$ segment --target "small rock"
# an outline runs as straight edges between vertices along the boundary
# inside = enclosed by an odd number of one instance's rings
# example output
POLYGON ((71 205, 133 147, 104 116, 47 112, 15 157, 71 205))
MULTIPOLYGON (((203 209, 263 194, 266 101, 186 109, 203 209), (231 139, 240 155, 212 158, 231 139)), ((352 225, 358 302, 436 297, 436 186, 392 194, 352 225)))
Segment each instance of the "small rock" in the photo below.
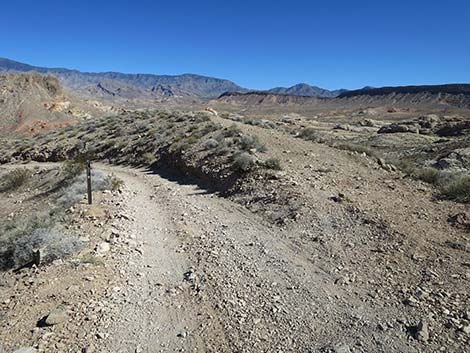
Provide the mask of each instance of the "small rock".
POLYGON ((414 307, 418 306, 419 303, 417 299, 412 296, 408 297, 404 302, 406 302, 404 303, 410 306, 414 306, 414 307))
POLYGON ((417 326, 416 329, 416 338, 420 341, 425 342, 429 340, 429 331, 427 323, 425 321, 421 320, 417 326))
POLYGON ((106 252, 110 251, 110 244, 106 242, 103 242, 99 244, 96 250, 97 252, 97 253, 101 254, 108 253, 106 252))
POLYGON ((38 350, 32 347, 24 347, 14 351, 13 353, 36 353, 37 351, 38 350))
POLYGON ((98 332, 97 334, 96 332, 96 337, 99 339, 105 339, 107 336, 107 334, 102 332, 98 332))
POLYGON ((68 317, 67 313, 64 309, 60 308, 56 308, 49 313, 45 319, 44 322, 47 326, 51 326, 56 325, 65 321, 67 321, 68 317))
POLYGON ((337 344, 333 349, 334 352, 337 353, 350 353, 351 351, 348 345, 344 344, 337 344))
POLYGON ((178 333, 177 336, 181 338, 186 338, 187 336, 187 332, 183 332, 185 331, 178 333))

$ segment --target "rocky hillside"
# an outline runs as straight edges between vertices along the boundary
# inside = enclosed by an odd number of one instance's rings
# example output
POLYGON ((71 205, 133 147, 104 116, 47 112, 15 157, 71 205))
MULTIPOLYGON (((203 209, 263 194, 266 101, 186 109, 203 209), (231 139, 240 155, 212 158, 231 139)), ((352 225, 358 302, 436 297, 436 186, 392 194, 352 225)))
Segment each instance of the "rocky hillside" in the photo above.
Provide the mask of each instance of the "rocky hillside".
POLYGON ((0 74, 0 134, 9 134, 14 133, 24 135, 29 135, 44 130, 62 127, 88 117, 101 115, 109 111, 113 111, 112 107, 107 107, 95 102, 87 102, 79 100, 66 94, 56 77, 42 75, 35 73, 11 74, 0 74))
POLYGON ((394 110, 407 109, 427 111, 457 111, 461 114, 467 115, 470 104, 470 95, 468 85, 447 85, 443 86, 428 86, 397 88, 391 87, 368 89, 346 92, 334 98, 307 96, 301 96, 289 94, 278 94, 262 91, 253 91, 245 93, 233 92, 224 93, 218 99, 211 102, 213 106, 225 109, 238 108, 249 109, 254 113, 260 109, 268 109, 273 112, 280 111, 284 112, 287 108, 290 112, 315 114, 337 110, 346 111, 351 111, 359 109, 380 108, 387 110, 394 110))
POLYGON ((418 105, 430 107, 454 107, 466 109, 470 108, 470 85, 466 84, 450 84, 448 85, 420 86, 386 87, 378 88, 365 88, 360 90, 344 92, 338 97, 340 101, 351 104, 355 104, 359 103, 373 105, 417 106, 418 105))
POLYGON ((191 74, 176 75, 128 74, 113 72, 90 73, 62 68, 48 68, 33 66, 2 58, 0 58, 0 72, 37 72, 43 74, 56 76, 65 87, 73 91, 92 96, 97 92, 103 97, 112 98, 116 96, 124 98, 138 98, 165 96, 191 96, 207 98, 216 97, 227 91, 244 91, 246 90, 230 81, 221 79, 191 74))
POLYGON ((322 98, 314 97, 283 94, 278 94, 262 91, 252 91, 247 93, 233 92, 227 92, 221 95, 217 100, 217 102, 229 103, 237 105, 239 104, 246 105, 263 105, 276 104, 283 105, 312 104, 312 103, 316 104, 322 100, 322 98))
POLYGON ((470 84, 449 84, 447 85, 432 85, 410 86, 384 87, 381 88, 365 87, 363 89, 350 91, 345 91, 340 94, 341 98, 347 97, 362 96, 360 95, 376 96, 392 94, 417 94, 424 93, 439 94, 470 95, 470 84))
POLYGON ((0 75, 0 123, 1 131, 9 132, 16 131, 23 131, 27 132, 31 129, 35 129, 45 125, 54 126, 59 126, 68 122, 67 111, 70 107, 71 102, 67 100, 57 79, 50 76, 44 76, 33 73, 26 74, 4 74, 0 75))
POLYGON ((290 87, 278 87, 268 90, 269 93, 280 94, 295 95, 302 96, 319 97, 334 98, 347 91, 345 90, 336 90, 332 91, 315 86, 312 86, 305 83, 301 83, 290 87))

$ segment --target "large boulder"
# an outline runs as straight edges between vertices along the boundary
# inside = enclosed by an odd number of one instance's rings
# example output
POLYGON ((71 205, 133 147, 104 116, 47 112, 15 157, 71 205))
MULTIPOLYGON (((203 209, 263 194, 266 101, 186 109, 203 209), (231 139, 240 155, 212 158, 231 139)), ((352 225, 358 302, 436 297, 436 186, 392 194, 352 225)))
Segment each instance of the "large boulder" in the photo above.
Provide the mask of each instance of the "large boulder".
POLYGON ((463 135, 470 134, 470 120, 466 120, 468 121, 457 121, 447 122, 439 126, 435 132, 436 135, 443 137, 455 136, 459 136, 463 135))
POLYGON ((459 171, 457 170, 466 171, 470 171, 470 148, 463 148, 461 149, 457 149, 450 153, 444 157, 437 160, 435 164, 435 167, 446 170, 452 170, 459 171))
POLYGON ((408 122, 403 122, 405 123, 393 123, 389 125, 382 126, 378 131, 379 134, 386 133, 405 133, 409 132, 416 133, 419 131, 419 126, 416 124, 408 122))

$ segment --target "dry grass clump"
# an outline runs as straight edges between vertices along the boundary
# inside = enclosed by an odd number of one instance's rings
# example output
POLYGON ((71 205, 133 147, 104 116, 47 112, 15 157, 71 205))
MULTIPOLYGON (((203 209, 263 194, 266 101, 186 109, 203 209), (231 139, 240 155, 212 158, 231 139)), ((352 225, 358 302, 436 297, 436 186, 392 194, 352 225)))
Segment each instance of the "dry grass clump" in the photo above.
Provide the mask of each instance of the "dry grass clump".
POLYGON ((104 266, 105 264, 105 262, 103 258, 98 256, 95 256, 91 254, 86 254, 79 259, 80 263, 84 264, 88 264, 96 266, 104 266))
POLYGON ((441 191, 443 196, 451 200, 464 203, 470 203, 470 175, 459 175, 461 176, 454 177, 453 180, 442 186, 441 191))
MULTIPOLYGON (((58 205, 65 208, 69 208, 86 197, 87 189, 86 174, 82 173, 75 178, 73 183, 63 190, 62 194, 57 200, 58 205)), ((92 174, 91 178, 92 182, 92 191, 98 191, 111 190, 116 187, 113 183, 113 177, 111 177, 101 171, 97 170, 92 170, 92 174)))
POLYGON ((257 136, 247 135, 242 135, 237 141, 239 144, 242 150, 246 151, 253 150, 261 152, 261 151, 265 151, 265 150, 264 146, 260 143, 258 138, 257 136))
POLYGON ((282 170, 281 164, 279 159, 275 158, 269 158, 263 163, 266 168, 276 170, 282 170))
POLYGON ((241 172, 247 172, 253 169, 255 169, 254 168, 256 164, 256 160, 253 156, 246 152, 243 152, 234 157, 233 164, 234 169, 241 172))
POLYGON ((76 156, 73 160, 67 160, 62 163, 62 166, 61 171, 64 176, 65 179, 71 179, 82 173, 86 168, 86 162, 84 157, 80 156, 76 156))
POLYGON ((241 120, 243 121, 242 122, 249 125, 258 126, 267 129, 276 129, 278 126, 273 122, 268 120, 252 118, 245 118, 241 120))
POLYGON ((37 256, 40 255, 40 263, 49 263, 57 259, 63 258, 71 255, 82 247, 82 243, 75 237, 65 235, 54 229, 39 228, 34 230, 15 240, 13 245, 11 262, 12 261, 15 268, 23 266, 36 260, 37 256))
POLYGON ((114 191, 119 191, 122 187, 124 185, 124 181, 123 180, 118 178, 113 175, 109 175, 108 178, 109 181, 111 186, 111 190, 114 191))
POLYGON ((0 186, 0 191, 3 192, 16 190, 22 186, 30 179, 31 175, 31 171, 25 168, 23 169, 16 169, 11 171, 6 174, 3 178, 2 184, 0 186))
POLYGON ((311 127, 306 127, 308 128, 303 128, 299 130, 295 130, 291 131, 294 135, 296 135, 305 140, 311 141, 319 143, 324 143, 328 142, 328 139, 316 129, 311 127))
POLYGON ((212 138, 211 138, 207 140, 203 143, 203 148, 207 150, 210 150, 218 147, 219 146, 219 142, 216 140, 212 138))
POLYGON ((410 175, 414 178, 436 186, 440 191, 441 196, 446 199, 464 203, 470 203, 470 176, 466 173, 440 170, 430 167, 423 168, 414 168, 410 175))
POLYGON ((54 216, 49 213, 34 212, 18 219, 11 220, 0 225, 0 270, 5 270, 17 266, 19 262, 16 258, 15 252, 20 251, 17 245, 16 246, 18 239, 22 238, 31 234, 38 229, 47 229, 51 227, 55 221, 53 220, 54 216))
POLYGON ((438 169, 427 167, 429 168, 415 168, 415 169, 411 171, 411 175, 415 178, 423 181, 428 183, 438 185, 440 181, 441 177, 441 173, 438 169))
POLYGON ((334 146, 337 148, 343 150, 360 153, 363 153, 371 157, 377 158, 381 158, 381 156, 379 152, 373 150, 366 146, 358 144, 352 143, 344 143, 334 146))
POLYGON ((155 155, 153 153, 147 152, 143 154, 142 157, 144 159, 145 163, 149 165, 153 164, 156 160, 155 155))

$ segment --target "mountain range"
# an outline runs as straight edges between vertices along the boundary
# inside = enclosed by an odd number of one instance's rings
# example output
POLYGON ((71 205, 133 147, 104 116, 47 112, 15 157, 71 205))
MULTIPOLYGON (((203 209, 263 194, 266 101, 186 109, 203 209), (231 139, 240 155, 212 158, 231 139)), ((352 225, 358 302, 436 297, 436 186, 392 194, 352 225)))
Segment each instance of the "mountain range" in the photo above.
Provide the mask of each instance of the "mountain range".
MULTIPOLYGON (((146 99, 176 97, 215 98, 226 92, 237 92, 244 93, 252 90, 240 86, 233 82, 228 80, 192 74, 173 75, 131 74, 116 72, 85 72, 64 68, 50 68, 34 66, 4 58, 0 58, 0 72, 36 72, 42 74, 55 76, 65 88, 81 95, 104 98, 119 98, 132 99, 139 98, 146 99)), ((303 83, 288 87, 277 87, 267 91, 270 93, 333 98, 344 92, 344 90, 331 91, 303 83)))
POLYGON ((347 91, 343 89, 332 91, 318 87, 309 85, 305 83, 300 83, 290 87, 278 87, 268 90, 269 93, 302 96, 332 98, 336 97, 347 91))

